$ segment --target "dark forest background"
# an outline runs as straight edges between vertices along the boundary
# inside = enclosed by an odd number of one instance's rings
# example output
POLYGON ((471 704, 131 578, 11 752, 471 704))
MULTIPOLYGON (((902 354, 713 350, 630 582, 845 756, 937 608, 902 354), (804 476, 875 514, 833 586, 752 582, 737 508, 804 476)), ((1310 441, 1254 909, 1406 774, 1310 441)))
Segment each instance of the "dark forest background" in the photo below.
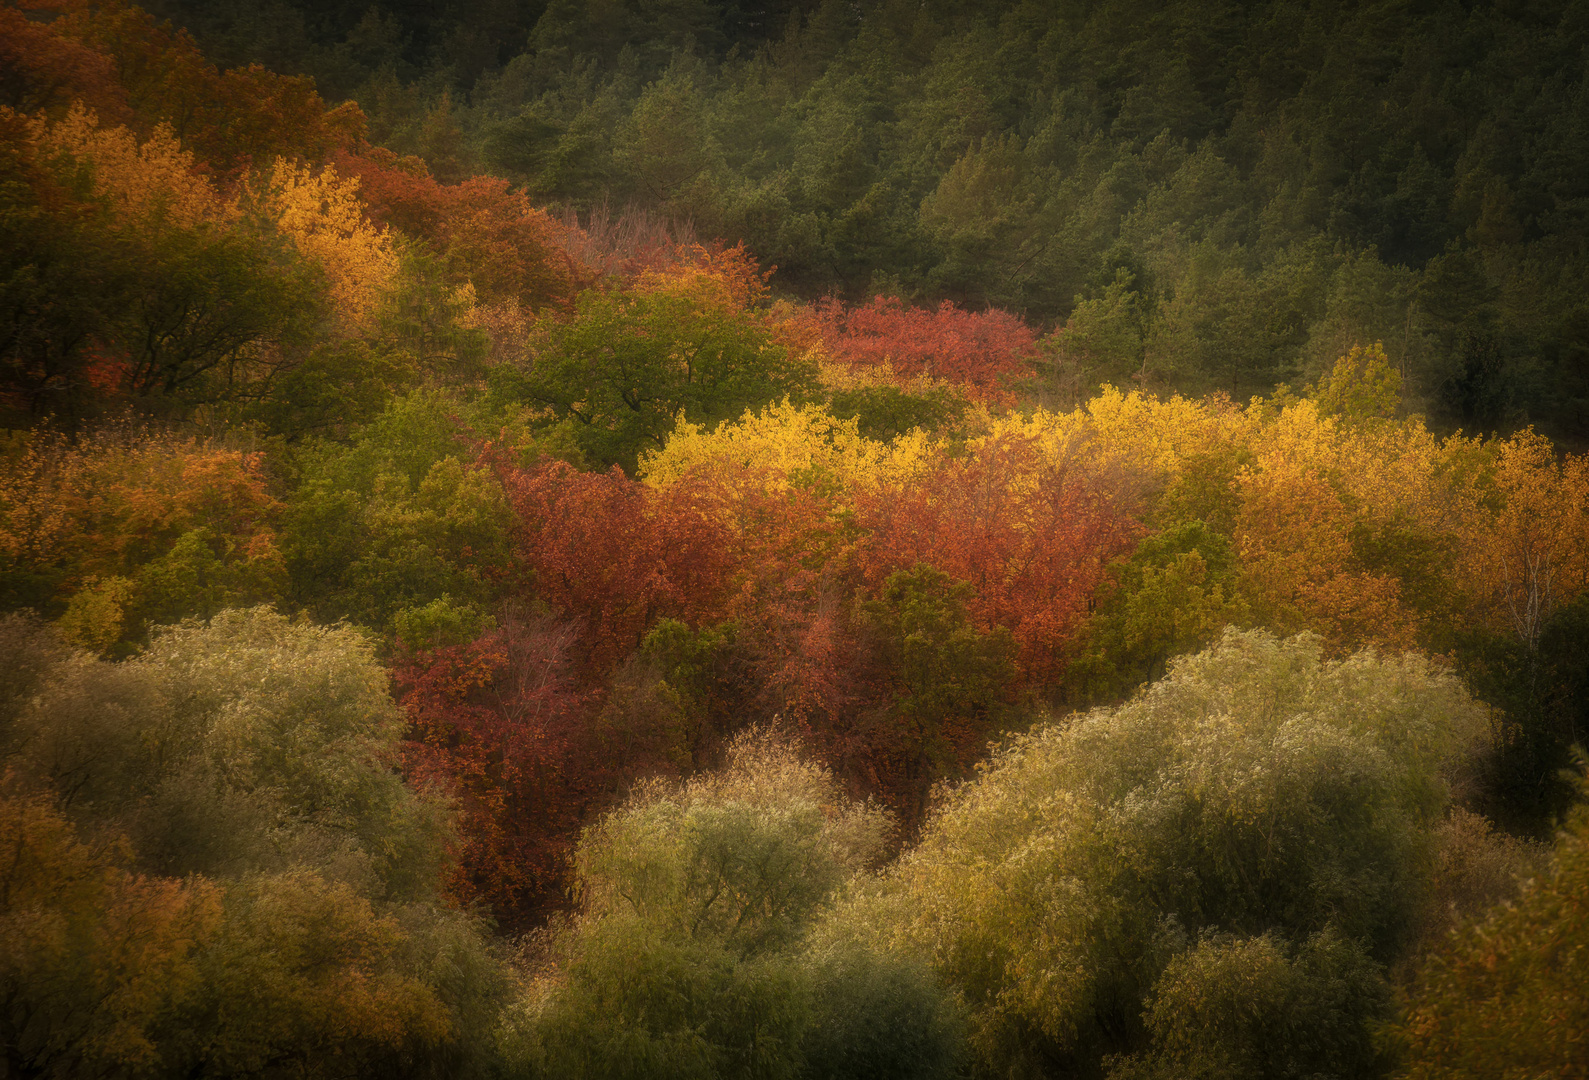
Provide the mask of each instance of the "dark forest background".
POLYGON ((905 2, 591 2, 315 3, 154 0, 149 9, 190 29, 215 61, 312 75, 325 99, 355 98, 369 118, 371 142, 423 157, 441 180, 490 171, 582 216, 641 205, 751 250, 778 268, 774 287, 808 298, 830 294, 1000 305, 1044 326, 1070 325, 1100 379, 1247 395, 1320 375, 1354 342, 1380 340, 1402 370, 1410 403, 1449 428, 1496 431, 1530 423, 1576 447, 1589 436, 1589 93, 1582 70, 1589 9, 1567 0, 1511 3, 905 2))

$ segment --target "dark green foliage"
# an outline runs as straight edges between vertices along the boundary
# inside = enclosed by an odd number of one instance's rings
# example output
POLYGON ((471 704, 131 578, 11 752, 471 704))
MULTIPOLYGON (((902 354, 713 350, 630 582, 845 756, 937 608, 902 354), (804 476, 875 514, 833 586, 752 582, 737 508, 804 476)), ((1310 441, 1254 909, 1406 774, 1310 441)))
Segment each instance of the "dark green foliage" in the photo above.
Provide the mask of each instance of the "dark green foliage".
POLYGON ((1013 674, 1014 639, 1006 627, 983 632, 971 625, 965 602, 974 591, 970 583, 953 581, 947 574, 925 564, 891 574, 878 597, 861 604, 861 619, 875 634, 885 662, 897 681, 897 710, 919 724, 945 717, 987 712, 1002 700, 1013 674))
POLYGON ((510 563, 510 512, 497 480, 488 468, 473 463, 452 401, 438 394, 421 392, 393 402, 384 413, 354 435, 349 446, 326 442, 305 448, 299 460, 302 477, 287 511, 283 542, 296 601, 328 621, 346 617, 388 635, 396 630, 399 612, 446 598, 457 605, 487 606, 501 588, 510 563))
POLYGON ((1514 636, 1474 631, 1458 643, 1458 662, 1477 695, 1499 711, 1496 753, 1487 763, 1485 812, 1510 829, 1526 835, 1546 837, 1570 804, 1574 788, 1565 777, 1573 749, 1589 743, 1589 598, 1580 597, 1571 604, 1558 608, 1544 625, 1534 650, 1514 636))
POLYGON ((1244 623, 1247 609, 1236 590, 1237 560, 1230 541, 1198 520, 1186 521, 1144 538, 1130 557, 1115 564, 1099 598, 1083 646, 1066 670, 1067 694, 1078 704, 1099 703, 1123 698, 1141 684, 1161 678, 1171 657, 1207 646, 1227 625, 1244 623))
POLYGON ((990 735, 997 730, 1011 701, 1016 651, 1014 636, 1003 626, 984 632, 972 624, 965 604, 974 592, 973 587, 923 563, 890 575, 878 597, 861 602, 857 620, 873 646, 880 679, 891 701, 865 729, 872 757, 910 825, 920 823, 932 785, 942 779, 956 777, 985 751, 990 735))
POLYGON ((1251 938, 1211 935, 1170 961, 1151 992, 1145 1018, 1152 1049, 1114 1061, 1109 1080, 1260 1080, 1271 1077, 1310 1076, 1373 1076, 1382 1071, 1365 1018, 1383 1016, 1388 1011, 1389 991, 1380 969, 1357 943, 1326 929, 1291 947, 1273 933, 1251 938))
POLYGON ((888 385, 835 391, 830 398, 829 412, 837 419, 857 419, 859 433, 866 438, 887 441, 918 428, 933 431, 957 422, 964 413, 965 403, 940 386, 924 393, 910 393, 888 385))
POLYGON ((588 291, 580 295, 577 312, 569 322, 554 327, 528 372, 505 367, 492 372, 494 396, 545 406, 557 421, 570 421, 581 449, 594 465, 621 465, 632 475, 642 452, 661 448, 678 415, 708 426, 789 395, 799 397, 808 390, 815 372, 769 340, 765 330, 748 316, 688 297, 661 293, 608 293, 588 291))

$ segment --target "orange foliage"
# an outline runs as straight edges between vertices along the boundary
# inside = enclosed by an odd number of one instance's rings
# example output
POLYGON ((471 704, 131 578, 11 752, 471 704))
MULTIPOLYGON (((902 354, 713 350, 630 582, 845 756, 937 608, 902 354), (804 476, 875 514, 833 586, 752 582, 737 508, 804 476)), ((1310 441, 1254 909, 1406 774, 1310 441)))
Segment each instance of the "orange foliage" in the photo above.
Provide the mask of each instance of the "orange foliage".
POLYGON ((33 439, 0 468, 0 566, 52 580, 60 590, 72 591, 91 579, 132 573, 148 562, 167 554, 178 537, 201 528, 228 544, 237 558, 267 579, 283 572, 273 526, 280 505, 269 491, 263 455, 223 448, 192 439, 129 436, 106 436, 72 447, 46 438, 33 439))
POLYGON ((742 242, 732 247, 685 244, 676 246, 637 268, 633 287, 638 291, 684 296, 704 304, 735 312, 750 311, 760 306, 768 296, 768 280, 776 268, 763 269, 742 242))
POLYGON ((1532 646, 1554 608, 1589 591, 1589 455, 1558 457, 1550 441, 1530 430, 1480 448, 1479 444, 1459 444, 1455 450, 1484 453, 1491 461, 1469 474, 1459 476, 1455 485, 1459 510, 1454 519, 1462 545, 1462 582, 1483 622, 1532 646))
POLYGON ((835 358, 857 367, 884 367, 898 376, 931 376, 967 386, 988 399, 1006 400, 1003 380, 1024 371, 1028 360, 1037 355, 1037 336, 1017 316, 994 308, 980 313, 963 310, 946 300, 936 309, 909 308, 894 298, 878 296, 866 304, 846 310, 839 301, 831 299, 811 307, 796 319, 807 324, 835 358))
POLYGON ((521 193, 510 190, 507 180, 480 175, 450 186, 437 182, 420 159, 398 156, 382 148, 364 147, 358 152, 344 151, 333 158, 343 174, 359 179, 362 197, 373 220, 431 242, 444 254, 454 277, 471 282, 484 300, 511 298, 531 308, 568 304, 590 278, 563 249, 560 226, 521 193))
POLYGON ((727 535, 688 485, 657 492, 625 477, 619 468, 603 474, 581 473, 561 461, 522 470, 499 464, 499 474, 521 522, 519 550, 522 563, 534 573, 535 591, 563 616, 578 622, 583 656, 591 672, 603 672, 634 649, 657 618, 674 617, 696 626, 720 615, 733 557, 727 535))
POLYGON ((1400 582, 1394 577, 1369 573, 1357 568, 1349 536, 1356 518, 1333 487, 1315 470, 1274 461, 1264 471, 1244 473, 1239 479, 1242 497, 1235 536, 1242 559, 1244 591, 1262 625, 1281 632, 1312 629, 1341 647, 1356 647, 1369 642, 1398 649, 1412 646, 1416 624, 1400 602, 1400 582))
POLYGON ((977 628, 1009 627, 1019 647, 1019 661, 1026 680, 1040 684, 1058 676, 1061 652, 1087 617, 1088 605, 1109 561, 1127 550, 1140 530, 1117 503, 1107 484, 1083 474, 1077 464, 1045 456, 1038 441, 1011 435, 984 441, 968 457, 943 460, 935 472, 898 490, 864 494, 858 501, 858 519, 874 534, 862 549, 863 579, 875 590, 892 572, 925 562, 976 589, 967 606, 977 628))

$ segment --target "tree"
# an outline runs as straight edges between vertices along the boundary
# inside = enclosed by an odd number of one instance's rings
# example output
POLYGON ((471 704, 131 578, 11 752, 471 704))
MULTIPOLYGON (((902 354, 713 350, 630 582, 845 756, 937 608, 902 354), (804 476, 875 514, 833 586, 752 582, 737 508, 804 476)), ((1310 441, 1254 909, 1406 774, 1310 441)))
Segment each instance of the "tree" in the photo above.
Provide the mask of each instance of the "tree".
MULTIPOLYGON (((1176 1032, 1206 1022, 1170 1003, 1202 1001, 1210 1037, 1223 1038, 1222 1001, 1251 1001, 1241 989, 1219 987, 1253 959, 1299 989, 1262 1007, 1292 1010, 1268 1022, 1297 1032, 1297 1044, 1277 1052, 1321 1053, 1334 1070, 1361 1058, 1366 1024, 1380 1015, 1375 969, 1408 945, 1420 906, 1430 834, 1448 799, 1441 770, 1483 733, 1486 718, 1454 679, 1415 655, 1386 659, 1368 651, 1335 663, 1323 660, 1317 640, 1229 630, 1214 648, 1176 663, 1168 676, 1127 705, 1038 726, 999 749, 977 779, 954 791, 928 819, 920 846, 903 857, 876 906, 858 908, 856 917, 922 949, 941 977, 959 987, 971 1011, 973 1044, 987 1069, 1097 1069, 1104 1056, 1189 1046, 1176 1032), (1333 970, 1348 983, 1339 1006, 1356 1010, 1346 1019, 1305 986, 1333 970), (1167 1011, 1142 1017, 1157 985, 1167 1011), (1189 989, 1194 972, 1207 969, 1207 991, 1189 989)), ((1250 1044, 1229 1052, 1259 1066, 1266 1051, 1250 1044)))
POLYGON ((1466 924, 1430 952, 1404 998, 1405 1012, 1390 1029, 1403 1061, 1396 1075, 1410 1080, 1442 1080, 1471 1077, 1589 1076, 1589 969, 1589 815, 1581 801, 1570 812, 1557 840, 1554 861, 1544 873, 1528 882, 1515 902, 1500 903, 1466 924))
POLYGON ((413 783, 437 786, 453 799, 460 815, 453 862, 447 869, 445 891, 458 902, 488 902, 495 918, 507 926, 522 926, 561 903, 566 883, 567 860, 586 812, 607 790, 612 764, 589 730, 590 697, 574 683, 573 627, 509 610, 500 623, 463 642, 435 642, 429 649, 414 641, 397 659, 393 674, 409 726, 403 750, 405 771, 413 783))
POLYGON ((438 393, 419 391, 393 401, 345 445, 327 441, 306 446, 299 457, 301 481, 285 508, 282 543, 296 601, 326 620, 349 618, 384 634, 392 633, 402 612, 443 599, 484 612, 513 583, 512 510, 498 476, 476 457, 467 442, 468 430, 455 414, 458 404, 438 393))
POLYGON ((981 397, 1000 398, 1006 378, 1024 373, 1028 362, 1037 356, 1036 337, 1028 327, 1012 314, 994 308, 983 312, 968 312, 945 300, 937 309, 907 308, 896 299, 879 296, 867 304, 847 310, 835 302, 814 306, 806 317, 811 319, 833 356, 851 365, 884 367, 901 377, 924 375, 962 386, 981 397))
POLYGON ((847 878, 877 855, 888 828, 887 818, 873 807, 844 799, 831 775, 776 739, 752 732, 733 744, 726 769, 681 784, 651 783, 585 833, 577 860, 581 914, 553 934, 549 965, 533 989, 515 1033, 519 1055, 531 1075, 801 1077, 807 1051, 815 1067, 870 1068, 876 1076, 904 1076, 921 1063, 930 1075, 945 1075, 955 1058, 952 1019, 936 989, 914 971, 858 944, 812 936, 826 903, 843 889, 847 878), (843 1046, 835 1038, 845 1028, 871 1040, 843 1046), (897 1019, 899 1027, 880 1031, 885 1018, 897 1019))
POLYGON ((936 782, 957 776, 983 752, 1010 698, 1015 676, 1015 640, 1006 626, 983 632, 971 625, 967 605, 973 589, 926 564, 892 573, 876 596, 859 604, 858 618, 875 651, 885 687, 874 688, 872 696, 881 700, 880 715, 866 726, 864 760, 876 783, 902 810, 907 825, 918 825, 925 813, 929 791, 936 782))
POLYGON ((1129 558, 1116 562, 1100 586, 1096 612, 1090 620, 1078 654, 1067 667, 1064 679, 1080 701, 1105 701, 1125 696, 1139 685, 1162 678, 1173 656, 1199 650, 1211 643, 1227 625, 1241 625, 1248 612, 1236 589, 1235 572, 1238 562, 1227 539, 1198 520, 1182 522, 1144 538, 1129 558))
POLYGON ((518 552, 524 566, 533 572, 536 591, 557 613, 578 623, 585 671, 600 674, 634 649, 659 618, 676 618, 694 626, 720 617, 734 557, 722 527, 688 484, 659 492, 625 477, 618 467, 606 473, 580 473, 564 462, 543 462, 526 470, 502 467, 503 482, 519 519, 518 552))
POLYGON ((8 1072, 39 1077, 109 1076, 156 1071, 169 1062, 163 1038, 172 1013, 202 994, 203 973, 195 955, 221 921, 221 891, 201 877, 183 881, 145 877, 128 871, 125 843, 96 844, 82 839, 46 793, 17 792, 9 780, 0 800, 0 999, 0 1049, 8 1072))
POLYGON ((808 388, 812 374, 808 366, 772 343, 766 330, 747 314, 694 295, 666 291, 586 292, 581 294, 571 320, 550 330, 529 371, 499 369, 493 382, 499 396, 544 406, 557 421, 571 421, 581 448, 594 463, 621 466, 633 476, 642 451, 662 448, 678 416, 700 424, 714 424, 788 395, 801 396, 808 388))

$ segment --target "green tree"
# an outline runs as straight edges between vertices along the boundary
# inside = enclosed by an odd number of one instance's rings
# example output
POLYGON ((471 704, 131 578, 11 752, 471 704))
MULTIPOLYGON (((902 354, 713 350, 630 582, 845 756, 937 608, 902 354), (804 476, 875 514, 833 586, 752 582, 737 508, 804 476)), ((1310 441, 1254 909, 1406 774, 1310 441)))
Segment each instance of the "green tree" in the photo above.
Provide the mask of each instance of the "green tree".
POLYGON ((1248 611, 1235 589, 1237 561, 1229 540, 1197 520, 1183 522, 1142 539, 1133 555, 1112 567, 1080 652, 1066 668, 1066 684, 1079 702, 1100 702, 1125 696, 1139 685, 1163 677, 1171 657, 1198 650, 1212 642, 1227 625, 1245 623, 1248 611))
POLYGON ((642 451, 661 448, 680 414, 697 424, 714 424, 786 396, 802 396, 811 386, 814 372, 769 340, 767 332, 749 315, 686 296, 662 292, 608 293, 589 291, 581 294, 573 319, 552 329, 529 371, 499 367, 493 374, 493 388, 500 397, 545 406, 556 421, 572 421, 581 448, 594 464, 621 464, 632 476, 642 451))
POLYGON ((348 618, 388 636, 395 632, 400 613, 443 599, 479 611, 491 606, 510 567, 511 513, 499 482, 488 467, 472 462, 453 400, 434 392, 420 392, 395 400, 346 444, 323 442, 304 449, 299 457, 302 478, 287 507, 282 540, 295 600, 323 619, 348 618))
POLYGON ((650 1077, 800 1077, 805 1047, 827 1064, 870 1060, 877 1076, 904 1076, 924 1045, 946 1046, 944 1012, 933 989, 867 952, 834 944, 814 955, 806 945, 826 906, 854 873, 878 856, 888 830, 888 819, 873 807, 845 800, 829 773, 803 760, 790 746, 752 732, 734 744, 726 770, 681 784, 650 783, 585 834, 577 859, 581 914, 553 935, 550 954, 555 960, 528 999, 512 1043, 520 1065, 532 1075, 650 1077), (851 1047, 833 1043, 846 1024, 875 1041, 851 1047), (901 1021, 901 1030, 881 1031, 889 1017, 901 1021), (876 1044, 889 1039, 901 1052, 892 1054, 876 1044), (900 1000, 917 1008, 900 1016, 900 1000))
MULTIPOLYGON (((1105 1055, 1151 1052, 1155 1034, 1142 1015, 1173 961, 1208 934, 1248 940, 1274 934, 1284 957, 1303 957, 1313 934, 1333 934, 1378 965, 1396 958, 1417 925, 1434 828, 1448 800, 1441 770, 1485 730, 1485 717, 1456 680, 1418 657, 1383 658, 1368 651, 1338 662, 1324 661, 1317 640, 1229 630, 1214 648, 1173 664, 1169 676, 1126 705, 1039 726, 1000 749, 976 780, 955 791, 928 820, 920 846, 904 857, 875 905, 858 913, 892 939, 913 942, 966 998, 980 1062, 990 1071, 1097 1070, 1105 1055)), ((1369 969, 1341 954, 1358 988, 1341 1000, 1359 1011, 1344 1019, 1332 1012, 1331 998, 1298 990, 1282 1026, 1357 1055, 1361 1035, 1330 1035, 1369 1023, 1381 998, 1369 969)), ((1217 943, 1176 970, 1224 966, 1217 943)), ((1262 1062, 1264 1049, 1235 1047, 1233 1060, 1262 1062)), ((1285 978, 1312 979, 1306 963, 1285 978)), ((1161 987, 1170 1002, 1177 975, 1161 987)), ((1219 1029, 1217 996, 1208 1021, 1219 1029)))
POLYGON ((1015 675, 1016 645, 1012 633, 1004 626, 985 632, 972 625, 966 603, 975 591, 971 585, 925 564, 890 574, 878 596, 861 603, 858 618, 873 639, 886 681, 888 706, 872 727, 873 754, 890 764, 909 821, 920 822, 933 782, 956 775, 981 753, 1009 698, 1015 675))

